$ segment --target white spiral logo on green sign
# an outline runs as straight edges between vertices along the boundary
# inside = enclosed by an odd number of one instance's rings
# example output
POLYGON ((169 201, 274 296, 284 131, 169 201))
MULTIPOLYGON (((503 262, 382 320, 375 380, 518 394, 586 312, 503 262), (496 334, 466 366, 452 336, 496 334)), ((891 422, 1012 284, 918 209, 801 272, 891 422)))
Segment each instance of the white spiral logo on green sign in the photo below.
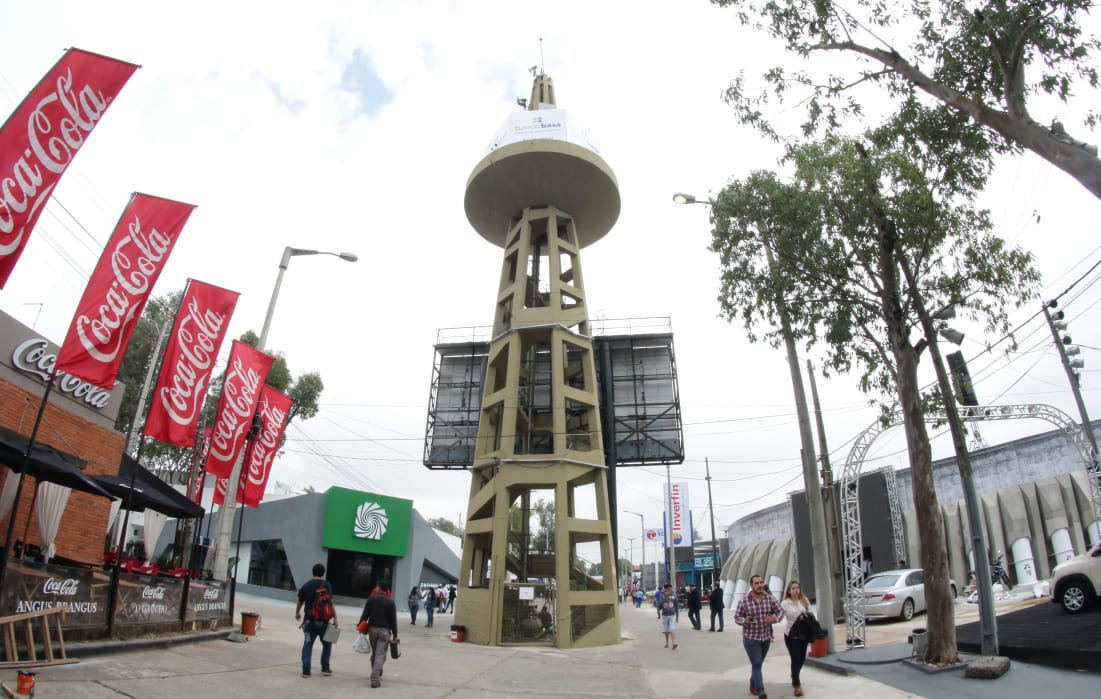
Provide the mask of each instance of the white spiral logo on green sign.
POLYGON ((354 530, 355 537, 380 540, 387 530, 388 518, 385 510, 379 504, 366 502, 357 509, 354 530))

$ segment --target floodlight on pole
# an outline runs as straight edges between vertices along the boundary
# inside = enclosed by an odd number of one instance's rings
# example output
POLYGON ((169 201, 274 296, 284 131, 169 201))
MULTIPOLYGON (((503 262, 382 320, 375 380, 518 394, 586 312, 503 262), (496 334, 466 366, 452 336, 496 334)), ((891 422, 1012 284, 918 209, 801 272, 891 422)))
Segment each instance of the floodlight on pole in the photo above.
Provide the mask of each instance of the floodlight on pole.
POLYGON ((624 510, 623 513, 632 514, 640 517, 640 535, 642 543, 642 573, 640 577, 640 582, 645 588, 645 550, 646 540, 645 533, 644 516, 640 513, 624 510))

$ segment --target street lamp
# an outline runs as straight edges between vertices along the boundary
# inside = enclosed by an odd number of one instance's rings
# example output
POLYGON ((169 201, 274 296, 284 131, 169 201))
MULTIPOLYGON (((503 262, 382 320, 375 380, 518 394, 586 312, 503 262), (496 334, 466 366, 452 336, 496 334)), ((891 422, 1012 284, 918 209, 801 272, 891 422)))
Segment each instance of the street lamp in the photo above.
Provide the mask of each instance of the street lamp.
MULTIPOLYGON (((212 568, 216 575, 223 570, 228 578, 228 552, 232 531, 233 518, 236 507, 236 497, 239 479, 244 460, 244 449, 235 462, 229 477, 222 507, 220 511, 214 561, 212 568)), ((337 253, 294 248, 287 245, 284 250, 279 266, 278 273, 259 340, 257 349, 264 352, 270 326, 284 273, 291 257, 296 256, 325 254, 335 256, 345 261, 354 262, 359 258, 354 254, 345 252, 337 253)))
MULTIPOLYGON (((813 566, 818 617, 828 621, 827 628, 832 628, 834 616, 831 572, 829 561, 829 547, 826 532, 826 520, 822 494, 816 460, 814 443, 802 374, 798 361, 798 353, 790 324, 785 298, 778 294, 776 300, 776 310, 779 317, 781 334, 784 340, 798 420, 804 483, 809 517, 811 522, 810 533, 813 556, 813 566)), ((673 201, 678 204, 702 204, 711 208, 711 201, 700 201, 693 195, 678 193, 673 195, 673 201)), ((763 250, 770 272, 775 262, 772 250, 762 238, 763 250)), ((833 652, 834 636, 831 632, 827 638, 827 652, 833 652)))
POLYGON ((266 348, 267 337, 284 274, 289 264, 290 258, 295 256, 318 255, 331 255, 350 262, 355 262, 359 259, 354 253, 342 252, 338 253, 295 248, 286 246, 279 265, 279 270, 273 290, 260 336, 257 348, 263 352, 266 348))
POLYGON ((646 588, 645 584, 646 580, 645 575, 645 564, 646 566, 645 550, 646 540, 645 535, 644 516, 640 513, 629 511, 623 511, 624 513, 636 515, 640 517, 640 534, 642 545, 642 573, 640 577, 640 583, 646 588))

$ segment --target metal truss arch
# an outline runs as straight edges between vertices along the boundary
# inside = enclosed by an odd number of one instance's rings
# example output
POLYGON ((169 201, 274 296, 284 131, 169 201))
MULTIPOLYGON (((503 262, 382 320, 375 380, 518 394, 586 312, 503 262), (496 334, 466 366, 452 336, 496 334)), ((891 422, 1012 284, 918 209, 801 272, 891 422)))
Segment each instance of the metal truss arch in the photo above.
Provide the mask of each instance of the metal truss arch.
MULTIPOLYGON (((866 623, 863 594, 863 551, 858 498, 859 477, 868 450, 881 434, 902 423, 902 413, 896 410, 883 419, 877 420, 857 437, 847 457, 840 482, 842 535, 845 584, 845 610, 848 648, 864 647, 866 623)), ((1095 518, 1101 522, 1101 467, 1094 449, 1081 426, 1062 410, 1046 404, 1016 404, 997 406, 977 406, 964 408, 959 415, 963 422, 997 421, 1029 418, 1045 420, 1061 429, 1071 440, 1079 452, 1092 485, 1091 494, 1095 518)), ((947 422, 947 416, 942 410, 924 415, 925 422, 947 422)), ((896 550, 900 546, 901 532, 897 530, 901 522, 892 508, 892 522, 896 526, 895 539, 896 550)))

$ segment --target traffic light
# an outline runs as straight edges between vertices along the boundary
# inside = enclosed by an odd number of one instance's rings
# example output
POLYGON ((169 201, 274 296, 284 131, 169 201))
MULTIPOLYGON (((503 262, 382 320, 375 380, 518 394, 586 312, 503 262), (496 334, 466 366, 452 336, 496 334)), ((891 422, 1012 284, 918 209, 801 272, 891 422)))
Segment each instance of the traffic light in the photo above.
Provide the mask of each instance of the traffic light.
POLYGON ((961 351, 957 351, 946 355, 957 402, 965 406, 978 406, 979 404, 966 363, 961 351))

